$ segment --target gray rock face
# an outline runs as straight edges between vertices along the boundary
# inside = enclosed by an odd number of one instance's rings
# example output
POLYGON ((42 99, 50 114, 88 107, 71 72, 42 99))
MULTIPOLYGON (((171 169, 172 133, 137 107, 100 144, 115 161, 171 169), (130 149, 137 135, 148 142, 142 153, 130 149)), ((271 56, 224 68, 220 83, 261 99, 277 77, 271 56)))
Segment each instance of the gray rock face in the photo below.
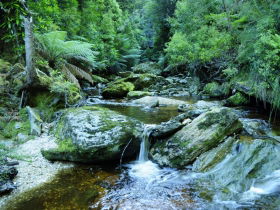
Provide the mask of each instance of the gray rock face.
POLYGON ((84 108, 69 109, 58 122, 56 130, 56 136, 60 139, 58 142, 58 148, 42 152, 45 157, 50 160, 65 160, 81 162, 94 162, 92 163, 117 160, 121 159, 121 155, 124 150, 124 158, 135 156, 139 153, 140 137, 142 130, 142 124, 138 121, 125 116, 123 116, 107 109, 94 107, 82 107, 84 108), (128 145, 126 149, 123 149, 128 145))
POLYGON ((200 155, 216 146, 223 141, 225 137, 234 133, 238 131, 242 126, 238 119, 238 115, 236 114, 234 110, 227 108, 214 108, 213 110, 205 113, 196 118, 189 124, 184 127, 167 140, 158 141, 151 149, 151 155, 154 160, 161 165, 182 168, 187 165, 191 163, 200 155))

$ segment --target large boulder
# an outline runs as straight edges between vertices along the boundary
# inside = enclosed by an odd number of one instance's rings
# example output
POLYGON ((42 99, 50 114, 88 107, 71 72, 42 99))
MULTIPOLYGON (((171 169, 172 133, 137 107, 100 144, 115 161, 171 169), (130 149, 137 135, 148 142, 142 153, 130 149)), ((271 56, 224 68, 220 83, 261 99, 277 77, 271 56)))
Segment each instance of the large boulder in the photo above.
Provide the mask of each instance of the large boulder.
POLYGON ((186 102, 180 100, 165 98, 166 97, 152 96, 145 96, 145 97, 138 99, 132 101, 132 103, 139 104, 147 106, 152 106, 154 104, 158 104, 160 106, 176 106, 184 104, 186 104, 186 102))
POLYGON ((158 163, 163 166, 169 166, 178 168, 182 168, 191 163, 200 155, 205 152, 215 147, 224 140, 226 136, 230 135, 238 131, 242 126, 238 119, 238 115, 233 109, 222 107, 224 108, 215 108, 211 111, 205 113, 196 118, 189 124, 184 127, 167 140, 161 140, 154 144, 151 150, 151 155, 154 160, 158 163))
POLYGON ((59 139, 58 142, 58 147, 54 149, 42 151, 42 153, 48 160, 64 160, 89 163, 96 163, 110 161, 118 161, 122 158, 128 158, 136 156, 139 152, 140 138, 142 131, 142 124, 138 121, 104 108, 92 107, 83 107, 81 108, 69 109, 63 114, 56 127, 55 134, 59 139))

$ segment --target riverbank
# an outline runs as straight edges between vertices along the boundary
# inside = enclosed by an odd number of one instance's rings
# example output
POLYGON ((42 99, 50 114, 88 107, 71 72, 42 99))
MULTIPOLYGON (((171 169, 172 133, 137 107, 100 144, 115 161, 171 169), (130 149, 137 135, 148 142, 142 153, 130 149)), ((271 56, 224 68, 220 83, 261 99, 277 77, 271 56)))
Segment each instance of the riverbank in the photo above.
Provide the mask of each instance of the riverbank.
POLYGON ((22 193, 27 191, 51 180, 58 172, 63 170, 67 168, 71 168, 75 165, 71 163, 61 162, 55 162, 53 163, 47 160, 42 156, 41 151, 43 149, 48 149, 52 148, 56 146, 54 139, 46 134, 43 135, 32 140, 27 141, 27 142, 21 145, 13 152, 14 156, 20 157, 18 158, 22 160, 18 160, 19 164, 20 165, 16 166, 18 173, 14 181, 17 187, 13 192, 7 195, 0 197, 0 206, 3 206, 11 199, 22 193))

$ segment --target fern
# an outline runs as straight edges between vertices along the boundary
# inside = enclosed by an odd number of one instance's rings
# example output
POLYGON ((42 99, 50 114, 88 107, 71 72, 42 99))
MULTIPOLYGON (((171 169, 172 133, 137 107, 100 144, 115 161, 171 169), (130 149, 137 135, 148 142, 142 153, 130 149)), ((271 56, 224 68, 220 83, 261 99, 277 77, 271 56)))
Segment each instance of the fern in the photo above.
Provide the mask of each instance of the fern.
POLYGON ((80 88, 80 83, 79 85, 78 79, 84 79, 91 83, 93 83, 91 74, 83 69, 82 66, 90 71, 99 65, 96 61, 95 57, 98 53, 92 50, 92 44, 86 42, 78 41, 66 41, 67 35, 66 31, 54 31, 49 33, 41 34, 35 34, 38 41, 38 44, 36 48, 38 53, 49 62, 49 65, 53 68, 61 69, 65 76, 68 80, 75 84, 80 88), (77 66, 78 62, 82 67, 77 66))

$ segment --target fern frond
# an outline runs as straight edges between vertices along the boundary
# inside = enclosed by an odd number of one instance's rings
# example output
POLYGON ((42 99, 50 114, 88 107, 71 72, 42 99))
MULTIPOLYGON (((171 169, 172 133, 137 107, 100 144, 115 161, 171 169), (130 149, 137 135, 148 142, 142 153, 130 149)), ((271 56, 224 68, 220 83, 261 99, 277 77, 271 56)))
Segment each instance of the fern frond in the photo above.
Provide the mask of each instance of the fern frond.
POLYGON ((79 89, 81 88, 79 82, 72 72, 64 65, 63 65, 61 69, 61 70, 64 74, 67 79, 71 82, 75 84, 79 89))
POLYGON ((84 79, 93 84, 94 82, 91 75, 90 74, 86 72, 82 69, 76 66, 69 63, 66 63, 65 66, 73 75, 79 78, 84 79))

